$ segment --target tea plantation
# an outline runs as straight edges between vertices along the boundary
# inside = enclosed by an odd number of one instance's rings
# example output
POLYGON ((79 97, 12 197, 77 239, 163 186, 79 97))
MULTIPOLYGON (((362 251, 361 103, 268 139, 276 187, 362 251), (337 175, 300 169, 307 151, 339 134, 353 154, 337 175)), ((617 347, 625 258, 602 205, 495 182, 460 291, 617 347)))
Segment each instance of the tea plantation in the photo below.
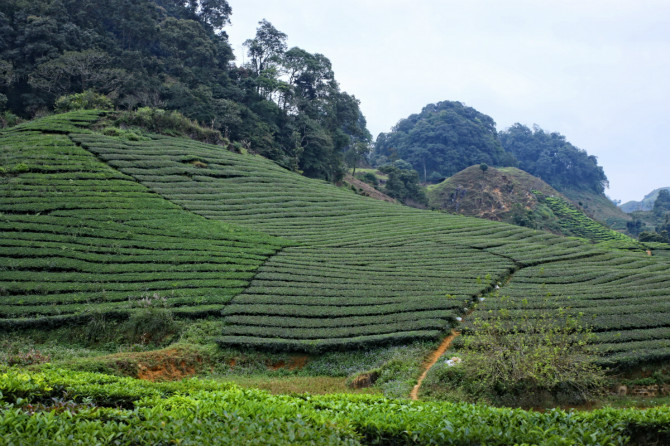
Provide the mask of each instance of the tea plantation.
POLYGON ((88 321, 95 313, 110 318, 123 318, 141 305, 158 304, 169 306, 178 316, 199 317, 208 314, 219 314, 223 305, 247 286, 259 265, 283 246, 283 242, 273 237, 194 215, 163 199, 129 177, 111 168, 77 145, 63 131, 84 131, 81 127, 99 118, 96 113, 69 114, 67 118, 54 117, 4 132, 0 140, 2 172, 0 180, 0 328, 35 327, 54 327, 66 324, 88 321))
POLYGON ((624 251, 578 239, 482 220, 414 209, 361 197, 341 188, 292 173, 260 157, 230 152, 221 147, 156 134, 138 137, 107 136, 90 124, 100 117, 95 112, 77 112, 32 122, 2 134, 2 256, 2 325, 7 326, 59 324, 64 320, 85 320, 93 310, 113 315, 131 311, 136 302, 161 298, 180 316, 222 315, 226 323, 220 341, 221 345, 312 352, 441 337, 457 324, 458 319, 495 288, 514 299, 487 298, 482 309, 505 307, 513 316, 518 298, 530 301, 523 311, 545 311, 567 306, 582 312, 598 333, 605 362, 627 362, 630 358, 663 359, 670 357, 670 263, 640 251, 624 251))
MULTIPOLYGON (((0 332, 89 323, 97 317, 122 320, 149 306, 168 308, 177 318, 222 318, 225 324, 217 342, 226 348, 318 352, 444 337, 472 309, 484 319, 490 310, 503 309, 512 322, 521 310, 532 315, 567 307, 579 313, 599 336, 592 346, 606 366, 670 359, 670 260, 666 257, 649 256, 642 250, 627 250, 489 221, 415 209, 365 198, 341 188, 289 172, 262 158, 188 140, 108 128, 102 112, 87 111, 47 117, 0 132, 0 332)), ((34 369, 0 366, 0 444, 528 444, 571 445, 666 444, 670 439, 670 414, 666 406, 645 411, 604 409, 588 412, 538 412, 465 404, 417 402, 366 395, 277 395, 204 379, 157 383, 42 365, 34 369)))

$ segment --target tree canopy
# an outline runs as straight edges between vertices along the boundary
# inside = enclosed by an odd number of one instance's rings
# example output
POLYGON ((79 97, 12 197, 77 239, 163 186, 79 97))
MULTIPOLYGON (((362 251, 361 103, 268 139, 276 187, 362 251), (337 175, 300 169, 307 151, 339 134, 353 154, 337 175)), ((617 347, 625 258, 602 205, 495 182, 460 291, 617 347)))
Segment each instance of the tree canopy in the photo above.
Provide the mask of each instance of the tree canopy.
POLYGON ((379 171, 388 175, 384 190, 386 194, 400 201, 405 204, 416 207, 422 207, 428 205, 428 200, 424 190, 420 187, 419 178, 417 173, 410 164, 402 160, 398 160, 392 163, 386 164, 380 167, 379 171))
POLYGON ((357 99, 339 89, 329 60, 321 54, 311 54, 298 48, 287 49, 286 36, 265 19, 260 22, 255 36, 246 41, 249 62, 242 66, 233 64, 234 56, 224 29, 233 11, 226 0, 5 0, 0 5, 0 109, 27 118, 50 111, 60 96, 90 92, 108 95, 117 109, 155 107, 178 111, 202 124, 221 131, 226 136, 290 169, 302 171, 305 175, 331 180, 339 180, 344 170, 343 154, 361 142, 366 143, 371 139, 357 99))
POLYGON ((376 141, 373 157, 378 164, 399 159, 409 162, 418 173, 423 181, 435 180, 449 176, 472 165, 483 163, 494 166, 510 166, 515 164, 514 158, 505 152, 499 141, 494 120, 490 117, 459 102, 444 101, 436 104, 429 104, 418 114, 414 114, 398 122, 391 132, 380 134, 376 141))
POLYGON ((602 194, 609 183, 602 167, 597 164, 597 158, 578 148, 569 143, 564 136, 556 132, 548 133, 536 126, 532 129, 518 123, 499 133, 500 140, 504 149, 515 156, 519 164, 519 168, 540 178, 558 190, 573 189, 588 189, 602 194))

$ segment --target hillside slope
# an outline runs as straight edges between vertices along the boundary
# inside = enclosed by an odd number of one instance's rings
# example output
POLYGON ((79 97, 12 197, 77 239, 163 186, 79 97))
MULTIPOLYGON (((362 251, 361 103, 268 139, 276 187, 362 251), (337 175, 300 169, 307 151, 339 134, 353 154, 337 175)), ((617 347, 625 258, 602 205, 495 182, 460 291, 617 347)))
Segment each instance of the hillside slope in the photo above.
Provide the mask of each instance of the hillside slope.
POLYGON ((436 185, 429 186, 428 196, 431 207, 465 215, 513 223, 514 217, 519 211, 528 210, 534 210, 538 205, 538 196, 532 191, 538 191, 547 196, 561 196, 561 194, 541 180, 517 168, 498 168, 488 167, 486 171, 482 171, 479 166, 471 166, 448 178, 436 185))
POLYGON ((590 218, 580 209, 572 204, 570 200, 540 179, 516 168, 488 168, 484 171, 478 166, 472 166, 429 188, 428 194, 430 207, 454 213, 510 223, 545 230, 564 235, 581 237, 596 241, 616 241, 626 246, 636 247, 637 243, 632 239, 608 228, 590 218))
MULTIPOLYGON (((315 351, 421 339, 436 339, 458 324, 455 319, 479 302, 479 297, 499 284, 503 292, 529 301, 525 311, 552 311, 565 306, 584 313, 600 336, 601 348, 610 361, 654 360, 670 358, 670 263, 641 252, 623 252, 552 234, 485 220, 414 209, 359 196, 322 181, 312 180, 287 171, 260 157, 230 153, 220 147, 150 134, 138 141, 103 135, 74 124, 72 115, 41 120, 4 135, 1 143, 13 157, 7 171, 18 171, 16 160, 33 149, 42 165, 52 165, 44 150, 61 140, 72 154, 92 153, 118 171, 94 162, 137 194, 138 201, 122 219, 115 215, 115 201, 91 207, 88 189, 62 190, 61 208, 67 202, 93 231, 72 239, 73 213, 60 208, 43 217, 35 189, 26 190, 27 203, 12 195, 27 178, 51 182, 44 167, 26 175, 3 175, 3 217, 12 225, 26 213, 42 222, 41 232, 62 232, 54 249, 79 241, 78 248, 97 253, 125 247, 124 255, 138 255, 137 248, 162 252, 161 237, 172 236, 172 263, 181 260, 193 280, 182 304, 197 306, 219 287, 231 291, 217 301, 226 323, 221 345, 315 351), (228 285, 226 273, 213 271, 197 255, 208 248, 227 258, 226 267, 241 275, 238 283, 228 285), (123 231, 96 242, 100 225, 120 225, 123 231), (153 199, 174 213, 165 218, 152 211, 153 199), (243 253, 254 261, 248 271, 236 266, 243 253), (190 259, 179 256, 178 248, 199 251, 190 259), (53 224, 48 218, 70 218, 69 224, 53 224), (190 222, 192 230, 184 230, 180 222, 190 222)), ((17 265, 25 278, 37 271, 83 297, 89 283, 112 282, 128 277, 146 288, 162 281, 152 282, 153 275, 107 275, 94 271, 80 277, 48 264, 38 267, 17 265)), ((32 305, 45 297, 33 292, 27 279, 19 282, 14 271, 6 269, 0 272, 4 287, 11 286, 14 305, 32 305)), ((29 257, 32 244, 14 244, 16 231, 3 237, 5 262, 29 257)), ((510 314, 520 310, 514 299, 501 299, 494 293, 482 304, 486 308, 506 308, 510 314)), ((63 174, 70 185, 88 172, 75 164, 63 174)), ((105 302, 106 284, 89 291, 92 302, 105 302)), ((159 262, 140 257, 134 268, 158 268, 159 262)), ((19 314, 9 313, 3 317, 8 321, 18 320, 19 314)), ((85 314, 84 304, 72 313, 85 314)), ((111 188, 116 182, 107 180, 102 186, 111 188)), ((35 227, 24 230, 33 238, 35 227)), ((50 236, 39 235, 41 244, 50 236)))
POLYGON ((561 191, 567 197, 574 203, 578 204, 583 211, 591 218, 603 224, 612 229, 619 231, 625 231, 627 222, 632 221, 631 217, 620 209, 605 195, 584 189, 567 188, 561 191))
POLYGON ((108 318, 123 318, 143 305, 166 305, 177 315, 194 317, 220 313, 223 305, 247 286, 255 271, 265 260, 285 243, 272 237, 194 215, 163 199, 129 177, 111 168, 71 141, 66 132, 85 132, 83 127, 98 119, 98 114, 87 112, 42 119, 0 134, 0 163, 3 169, 0 178, 0 280, 0 328, 43 326, 52 327, 75 322, 88 322, 94 314, 108 318))

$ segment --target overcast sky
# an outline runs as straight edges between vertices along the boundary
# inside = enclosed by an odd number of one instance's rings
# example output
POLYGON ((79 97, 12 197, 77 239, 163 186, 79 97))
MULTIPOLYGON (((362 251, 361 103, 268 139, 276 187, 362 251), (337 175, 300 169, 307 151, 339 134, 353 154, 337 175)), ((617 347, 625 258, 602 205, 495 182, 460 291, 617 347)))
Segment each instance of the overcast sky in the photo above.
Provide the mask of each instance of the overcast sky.
POLYGON ((241 42, 254 36, 259 21, 264 18, 288 36, 288 44, 329 57, 341 89, 358 98, 373 136, 389 131, 399 120, 419 111, 427 104, 447 100, 460 101, 494 118, 500 131, 517 122, 561 133, 576 146, 598 157, 610 181, 609 197, 625 201, 638 200, 653 189, 670 185, 670 6, 669 0, 412 0, 228 0, 233 9, 232 22, 226 29, 240 65, 246 54, 241 42))

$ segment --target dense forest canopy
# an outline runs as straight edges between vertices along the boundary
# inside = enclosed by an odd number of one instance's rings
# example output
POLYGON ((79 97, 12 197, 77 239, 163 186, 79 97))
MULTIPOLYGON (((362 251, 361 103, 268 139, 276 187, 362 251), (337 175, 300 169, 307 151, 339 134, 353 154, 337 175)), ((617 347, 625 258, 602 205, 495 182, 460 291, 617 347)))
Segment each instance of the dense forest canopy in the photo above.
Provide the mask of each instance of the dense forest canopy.
POLYGON ((401 159, 410 163, 424 182, 436 182, 473 165, 482 164, 500 167, 514 166, 540 178, 559 190, 574 189, 591 191, 602 194, 608 183, 602 167, 597 164, 597 158, 574 146, 562 135, 556 132, 548 133, 536 126, 532 130, 518 123, 504 131, 498 132, 492 118, 459 102, 444 101, 436 104, 428 104, 422 111, 398 122, 391 132, 380 134, 376 141, 372 158, 374 164, 381 165, 401 159))
POLYGON ((358 144, 367 144, 371 138, 356 98, 340 90, 328 59, 320 54, 311 54, 299 48, 287 48, 285 35, 263 19, 255 36, 246 42, 250 62, 242 67, 233 64, 234 56, 223 29, 233 12, 226 0, 3 0, 0 4, 0 112, 7 111, 26 118, 49 112, 59 97, 88 90, 108 95, 119 109, 131 109, 145 106, 176 110, 214 129, 288 168, 302 171, 308 176, 336 180, 343 175, 343 155, 358 144))
MULTIPOLYGON (((328 57, 287 45, 287 36, 266 20, 259 21, 258 31, 245 42, 248 63, 237 66, 224 29, 233 12, 226 0, 4 0, 0 5, 0 121, 8 122, 7 113, 27 118, 51 112, 58 98, 91 90, 108 96, 117 109, 133 110, 143 106, 177 111, 285 167, 312 177, 336 181, 344 175, 345 161, 353 168, 369 150, 371 138, 356 98, 340 90, 328 57)), ((391 132, 378 135, 371 160, 378 165, 405 159, 419 174, 420 180, 434 182, 474 164, 517 166, 559 188, 586 188, 601 193, 608 182, 595 157, 571 145, 562 135, 516 125, 498 134, 492 118, 458 102, 445 101, 426 106, 421 112, 400 121, 391 132)))
POLYGON ((602 167, 597 164, 597 158, 578 148, 569 143, 564 136, 556 132, 548 133, 536 126, 532 129, 518 123, 508 129, 499 133, 500 140, 505 150, 513 154, 518 161, 519 168, 540 178, 559 190, 572 189, 582 189, 591 190, 597 193, 603 193, 609 183, 602 167))
POLYGON ((499 142, 494 119, 458 102, 444 101, 436 104, 429 104, 418 114, 414 114, 402 120, 388 133, 381 133, 376 140, 373 157, 377 164, 402 159, 410 163, 424 181, 435 181, 452 175, 474 164, 484 163, 496 166, 510 166, 515 165, 513 157, 506 153, 499 142))

